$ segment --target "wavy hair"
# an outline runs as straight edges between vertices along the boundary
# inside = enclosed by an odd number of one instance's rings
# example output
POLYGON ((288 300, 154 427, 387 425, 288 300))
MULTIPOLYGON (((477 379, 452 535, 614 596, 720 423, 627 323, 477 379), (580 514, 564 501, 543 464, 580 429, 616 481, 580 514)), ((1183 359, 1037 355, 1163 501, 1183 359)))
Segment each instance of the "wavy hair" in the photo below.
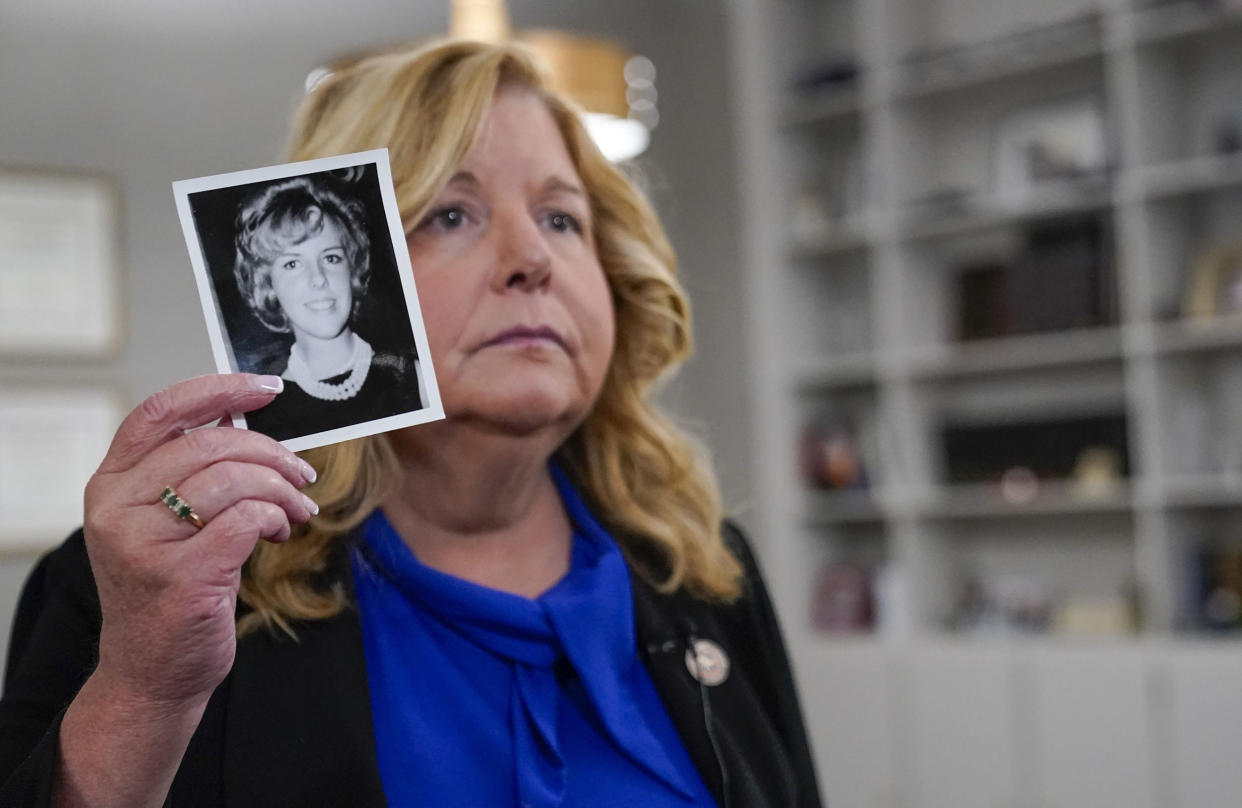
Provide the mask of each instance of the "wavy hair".
POLYGON ((287 247, 317 235, 328 221, 334 221, 341 231, 342 245, 349 264, 353 305, 351 316, 355 315, 369 285, 370 273, 370 244, 364 220, 366 211, 360 201, 338 195, 313 175, 278 182, 268 186, 243 203, 237 216, 235 227, 236 256, 234 274, 241 296, 261 322, 270 330, 281 333, 290 331, 289 321, 278 301, 271 282, 272 263, 287 247))
MULTIPOLYGON (((664 593, 683 589, 704 600, 729 601, 741 594, 741 568, 721 539, 722 507, 717 483, 703 450, 651 402, 652 387, 691 353, 691 321, 688 301, 676 277, 676 257, 651 205, 635 185, 602 155, 582 125, 576 106, 551 90, 547 78, 530 52, 520 45, 449 41, 407 50, 383 52, 340 64, 306 96, 295 118, 288 158, 294 161, 387 146, 401 218, 409 227, 420 220, 476 141, 482 121, 498 89, 518 87, 538 95, 554 119, 589 197, 597 248, 616 312, 616 349, 595 406, 555 455, 640 574, 664 593)), ((344 592, 319 586, 330 557, 341 549, 341 538, 360 524, 399 480, 399 463, 387 437, 380 435, 304 452, 320 477, 306 492, 322 506, 319 514, 281 546, 260 542, 245 567, 240 597, 252 610, 238 625, 243 632, 264 624, 291 631, 289 620, 327 618, 345 607, 344 592)))

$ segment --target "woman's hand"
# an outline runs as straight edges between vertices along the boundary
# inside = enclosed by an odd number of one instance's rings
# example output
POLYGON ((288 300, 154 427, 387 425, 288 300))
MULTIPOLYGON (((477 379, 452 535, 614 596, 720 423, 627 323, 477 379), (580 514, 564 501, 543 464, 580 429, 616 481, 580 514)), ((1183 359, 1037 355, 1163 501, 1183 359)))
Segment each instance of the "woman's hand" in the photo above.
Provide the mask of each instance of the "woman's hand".
POLYGON ((255 432, 225 428, 192 429, 267 405, 281 387, 279 378, 234 374, 202 377, 176 384, 148 398, 123 421, 85 494, 85 538, 103 612, 98 665, 66 711, 60 730, 60 756, 53 789, 55 806, 157 806, 162 803, 212 692, 232 667, 236 647, 235 608, 242 566, 258 540, 283 541, 290 535, 290 523, 307 521, 318 507, 297 490, 315 478, 310 466, 272 439, 255 432), (172 487, 206 523, 201 529, 172 512, 159 498, 165 487, 172 487))
POLYGON ((133 695, 167 706, 208 697, 232 666, 236 639, 234 615, 242 565, 259 539, 281 542, 290 536, 290 522, 306 522, 318 508, 297 490, 315 478, 312 467, 275 441, 259 433, 228 428, 191 429, 268 404, 280 387, 279 379, 245 374, 203 376, 176 384, 149 397, 123 421, 85 494, 85 537, 103 613, 98 672, 133 695), (174 514, 159 498, 165 487, 171 487, 206 523, 202 529, 174 514))

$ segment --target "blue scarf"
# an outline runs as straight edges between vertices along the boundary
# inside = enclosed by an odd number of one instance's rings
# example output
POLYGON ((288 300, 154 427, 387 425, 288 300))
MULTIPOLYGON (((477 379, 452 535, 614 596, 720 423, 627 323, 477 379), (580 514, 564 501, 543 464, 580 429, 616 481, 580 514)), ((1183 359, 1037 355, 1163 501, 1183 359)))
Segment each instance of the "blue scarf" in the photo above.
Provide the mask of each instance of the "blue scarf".
POLYGON ((380 775, 392 805, 530 806, 536 808, 567 806, 708 806, 713 804, 636 653, 629 569, 610 535, 596 522, 562 473, 551 469, 574 528, 571 570, 560 582, 534 600, 473 584, 422 565, 379 510, 368 519, 352 558, 363 628, 380 775))

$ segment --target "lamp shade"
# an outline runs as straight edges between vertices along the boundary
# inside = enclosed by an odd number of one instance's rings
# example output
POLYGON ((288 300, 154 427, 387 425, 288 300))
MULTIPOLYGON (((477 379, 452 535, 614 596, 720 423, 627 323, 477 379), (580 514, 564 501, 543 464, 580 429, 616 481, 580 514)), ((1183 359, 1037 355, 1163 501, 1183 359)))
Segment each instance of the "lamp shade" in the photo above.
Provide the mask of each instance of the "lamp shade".
MULTIPOLYGON (((529 48, 545 64, 553 90, 569 98, 582 109, 584 126, 607 159, 616 162, 632 159, 646 150, 650 142, 650 131, 659 119, 656 107, 655 71, 649 60, 635 56, 617 42, 547 29, 532 29, 512 35, 504 0, 452 0, 450 37, 488 42, 504 42, 514 38, 529 48)), ((310 92, 319 81, 374 51, 366 51, 342 56, 311 71, 306 78, 306 90, 310 92)))
MULTIPOLYGON (((608 40, 546 29, 534 29, 519 32, 515 38, 535 52, 548 68, 553 89, 573 100, 584 110, 584 125, 608 160, 621 161, 635 157, 647 148, 655 119, 655 92, 652 77, 644 77, 636 83, 629 80, 634 59, 632 54, 619 44, 608 40), (634 115, 636 97, 642 114, 634 115)), ((510 38, 510 25, 504 0, 452 0, 451 37, 502 43, 510 38)))

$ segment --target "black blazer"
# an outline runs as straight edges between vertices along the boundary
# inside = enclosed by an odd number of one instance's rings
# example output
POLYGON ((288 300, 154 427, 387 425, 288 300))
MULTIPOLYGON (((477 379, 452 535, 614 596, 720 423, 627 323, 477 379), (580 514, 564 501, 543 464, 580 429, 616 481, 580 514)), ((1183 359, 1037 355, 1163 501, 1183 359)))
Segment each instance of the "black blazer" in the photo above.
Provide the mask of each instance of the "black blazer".
MULTIPOLYGON (((239 640, 234 668, 213 695, 174 780, 167 803, 172 806, 386 806, 377 768, 360 619, 352 607, 333 618, 296 624, 297 640, 259 630, 239 640)), ((813 808, 821 805, 810 752, 789 665, 770 601, 746 542, 734 527, 725 525, 724 537, 746 569, 747 593, 739 602, 726 606, 708 604, 682 593, 661 595, 637 575, 632 575, 638 650, 691 757, 719 806, 726 808, 813 808), (724 649, 732 665, 727 679, 716 687, 700 686, 685 666, 685 651, 694 638, 710 639, 724 649)), ((99 602, 80 530, 40 561, 24 587, 13 627, 0 714, 0 806, 47 806, 56 759, 58 731, 62 713, 95 665, 100 619, 99 602)), ((343 550, 328 571, 353 592, 349 565, 343 550)))

